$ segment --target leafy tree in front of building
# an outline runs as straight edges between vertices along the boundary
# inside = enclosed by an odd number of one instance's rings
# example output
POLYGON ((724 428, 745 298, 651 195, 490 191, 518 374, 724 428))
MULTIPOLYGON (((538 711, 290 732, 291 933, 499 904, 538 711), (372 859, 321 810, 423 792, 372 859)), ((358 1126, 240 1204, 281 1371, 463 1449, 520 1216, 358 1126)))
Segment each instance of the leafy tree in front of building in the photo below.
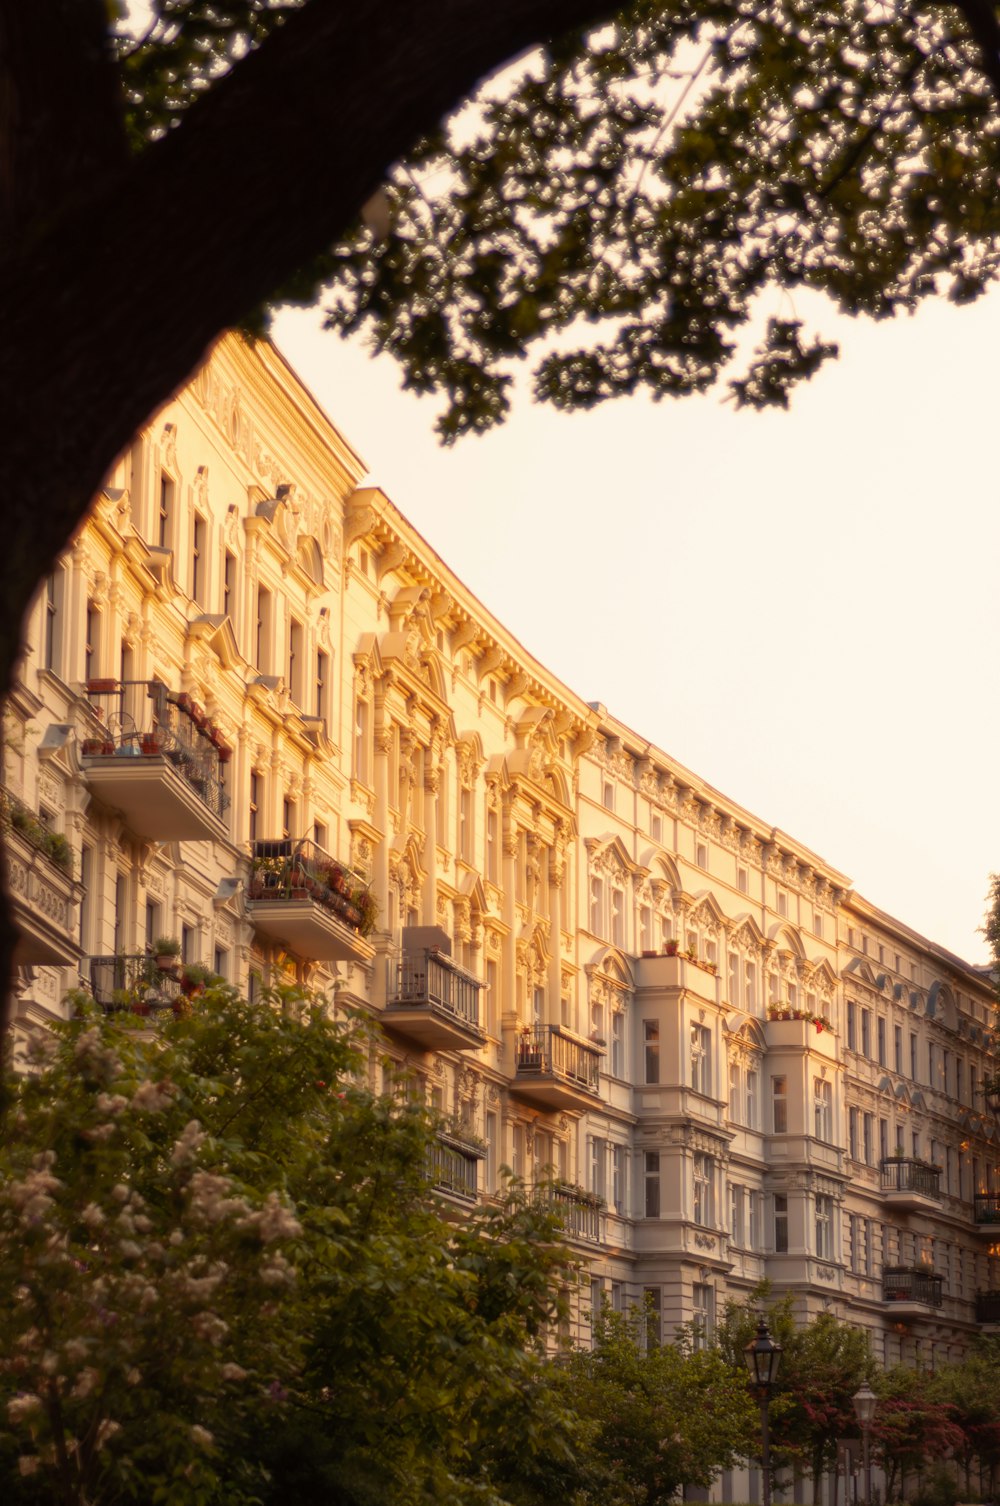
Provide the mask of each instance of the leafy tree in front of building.
POLYGON ((554 1369, 540 1352, 541 1337, 558 1315, 568 1264, 552 1210, 517 1193, 456 1227, 435 1208, 425 1171, 433 1126, 421 1106, 359 1086, 368 1043, 354 1028, 330 1021, 324 1008, 293 996, 252 1007, 225 988, 210 990, 199 1009, 150 1036, 138 1026, 85 1013, 39 1043, 36 1074, 12 1085, 11 1134, 0 1155, 0 1493, 5 1501, 94 1506, 112 1502, 239 1503, 254 1501, 427 1502, 528 1505, 547 1496, 554 1470, 573 1476, 576 1427, 554 1369))

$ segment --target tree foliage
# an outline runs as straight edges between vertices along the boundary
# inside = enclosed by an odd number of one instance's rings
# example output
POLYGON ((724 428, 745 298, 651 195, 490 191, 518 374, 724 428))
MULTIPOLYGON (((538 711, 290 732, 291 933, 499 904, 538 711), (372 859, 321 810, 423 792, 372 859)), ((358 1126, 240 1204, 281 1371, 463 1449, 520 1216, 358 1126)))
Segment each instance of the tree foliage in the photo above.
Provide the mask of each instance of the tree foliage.
POLYGON ((530 1505, 545 1496, 553 1470, 573 1468, 575 1425, 538 1342, 557 1318, 567 1262, 552 1209, 517 1192, 456 1227, 436 1209, 425 1174, 432 1123, 418 1104, 373 1095, 356 1080, 362 1061, 357 1033, 297 998, 254 1009, 227 990, 216 990, 192 1018, 170 1023, 153 1041, 134 1028, 90 1016, 69 1023, 41 1046, 38 1072, 13 1087, 15 1132, 0 1161, 0 1476, 5 1500, 95 1506, 105 1500, 172 1503, 313 1500, 361 1506, 378 1501, 530 1505))

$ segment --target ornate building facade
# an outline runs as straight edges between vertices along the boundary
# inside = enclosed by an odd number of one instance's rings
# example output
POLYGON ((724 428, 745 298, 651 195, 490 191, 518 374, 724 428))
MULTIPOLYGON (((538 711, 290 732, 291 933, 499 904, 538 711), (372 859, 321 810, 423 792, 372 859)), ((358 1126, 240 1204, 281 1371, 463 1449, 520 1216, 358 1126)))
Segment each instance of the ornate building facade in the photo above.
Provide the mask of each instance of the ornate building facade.
POLYGON ((594 705, 580 701, 520 646, 454 576, 381 491, 362 485, 364 466, 273 349, 225 338, 192 384, 164 407, 121 460, 27 620, 22 675, 6 712, 7 877, 21 932, 16 1010, 20 1038, 64 1013, 67 990, 82 984, 106 1007, 156 1012, 204 965, 252 994, 272 982, 302 981, 379 1017, 388 1043, 372 1074, 405 1072, 448 1118, 433 1174, 458 1210, 494 1193, 505 1166, 527 1181, 550 1181, 588 1275, 573 1298, 573 1338, 585 1343, 594 1305, 652 1302, 665 1337, 686 1321, 709 1333, 726 1298, 746 1296, 764 1276, 806 1316, 827 1309, 864 1327, 886 1363, 956 1358, 973 1335, 1000 1316, 993 1233, 1000 1219, 990 979, 859 898, 847 878, 785 833, 766 825, 594 705), (176 936, 181 960, 155 962, 158 939, 176 936))

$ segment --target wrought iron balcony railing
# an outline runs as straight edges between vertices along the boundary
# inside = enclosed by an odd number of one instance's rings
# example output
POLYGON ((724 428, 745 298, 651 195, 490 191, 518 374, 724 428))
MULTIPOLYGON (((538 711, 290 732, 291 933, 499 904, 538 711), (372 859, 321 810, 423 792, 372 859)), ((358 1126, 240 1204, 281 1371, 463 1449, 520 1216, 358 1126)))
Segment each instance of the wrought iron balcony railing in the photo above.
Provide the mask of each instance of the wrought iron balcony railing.
POLYGON ((373 929, 377 915, 376 905, 367 881, 308 839, 282 838, 256 841, 252 849, 250 898, 253 903, 287 903, 293 901, 312 901, 322 906, 364 936, 373 929))
POLYGON ((1000 1225, 1000 1195, 994 1194, 976 1193, 974 1197, 974 1220, 977 1225, 1000 1225))
POLYGON ((976 1321, 982 1324, 1000 1324, 1000 1291, 994 1290, 984 1290, 976 1293, 975 1302, 976 1321))
POLYGON ((518 1038, 516 1064, 518 1077, 534 1075, 553 1076, 577 1084, 592 1093, 599 1093, 601 1049, 564 1034, 558 1025, 538 1025, 525 1028, 518 1038))
POLYGON ((924 1267, 885 1267, 882 1275, 883 1301, 917 1303, 937 1308, 943 1303, 943 1277, 924 1267))
POLYGON ((592 1243, 599 1243, 601 1236, 601 1214, 604 1207, 604 1199, 581 1188, 561 1183, 554 1183, 548 1190, 547 1195, 558 1210, 566 1233, 571 1238, 592 1243))
POLYGON ((482 981, 464 969, 450 957, 433 949, 425 949, 420 952, 403 955, 397 967, 395 981, 390 990, 389 1006, 430 1004, 475 1028, 480 1029, 479 995, 484 985, 482 981))
POLYGON ((913 1158, 885 1158, 880 1163, 881 1189, 883 1193, 910 1193, 934 1199, 940 1198, 940 1187, 941 1167, 913 1158))
POLYGON ((428 1149, 428 1176, 435 1190, 468 1202, 474 1202, 478 1195, 478 1163, 485 1153, 482 1149, 463 1140, 458 1136, 441 1131, 428 1149))
POLYGON ((85 958, 82 981, 98 1005, 107 1013, 128 1012, 144 1015, 172 1007, 181 995, 180 966, 162 971, 152 954, 118 954, 85 958))

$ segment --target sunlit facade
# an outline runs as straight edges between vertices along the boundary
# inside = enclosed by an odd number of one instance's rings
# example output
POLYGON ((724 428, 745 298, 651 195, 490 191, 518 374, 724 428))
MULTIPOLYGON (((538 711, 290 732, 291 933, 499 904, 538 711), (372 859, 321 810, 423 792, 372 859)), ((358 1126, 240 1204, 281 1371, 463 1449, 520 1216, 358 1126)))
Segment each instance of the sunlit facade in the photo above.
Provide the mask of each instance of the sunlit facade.
POLYGON ((586 1273, 572 1295, 571 1339, 586 1343, 593 1306, 651 1304, 665 1338, 682 1322, 709 1334, 727 1298, 744 1298, 765 1277, 806 1315, 827 1309, 868 1329, 878 1358, 925 1363, 952 1358, 1000 1312, 992 1249, 1000 1218, 990 979, 868 904, 818 855, 739 807, 598 707, 579 700, 504 630, 380 491, 363 485, 364 466, 274 350, 226 337, 195 381, 162 409, 122 459, 28 617, 24 663, 6 714, 7 877, 21 933, 16 1005, 18 1042, 63 1013, 66 991, 83 984, 104 1007, 154 1015, 197 987, 199 965, 255 994, 274 981, 303 981, 381 1018, 388 1045, 376 1079, 404 1073, 448 1119, 433 1176, 456 1212, 497 1191, 504 1168, 553 1188, 586 1273), (156 958, 163 938, 176 938, 180 956, 156 958))

